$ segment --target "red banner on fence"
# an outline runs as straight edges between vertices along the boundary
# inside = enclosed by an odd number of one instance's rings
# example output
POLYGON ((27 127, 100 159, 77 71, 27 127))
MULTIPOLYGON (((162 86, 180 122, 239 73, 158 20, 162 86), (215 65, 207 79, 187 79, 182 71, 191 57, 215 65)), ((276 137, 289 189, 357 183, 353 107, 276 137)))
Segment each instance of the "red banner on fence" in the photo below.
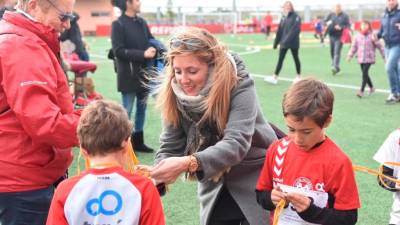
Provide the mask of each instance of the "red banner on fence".
MULTIPOLYGON (((199 24, 189 25, 192 26, 204 28, 208 30, 212 33, 233 33, 234 31, 233 26, 235 25, 226 23, 227 24, 199 24)), ((177 25, 167 24, 165 25, 149 24, 150 30, 153 35, 168 35, 176 28, 181 25, 177 25)), ((237 24, 236 31, 238 33, 256 33, 261 32, 261 26, 257 24, 237 24)), ((96 36, 110 36, 111 29, 111 25, 98 25, 96 28, 96 36)), ((301 26, 301 30, 304 32, 314 32, 314 23, 303 23, 301 26)), ((375 29, 379 29, 380 25, 379 19, 371 22, 372 28, 375 29)), ((360 24, 359 20, 352 25, 355 30, 359 30, 360 24)), ((277 30, 277 24, 272 24, 272 30, 273 32, 277 30)))

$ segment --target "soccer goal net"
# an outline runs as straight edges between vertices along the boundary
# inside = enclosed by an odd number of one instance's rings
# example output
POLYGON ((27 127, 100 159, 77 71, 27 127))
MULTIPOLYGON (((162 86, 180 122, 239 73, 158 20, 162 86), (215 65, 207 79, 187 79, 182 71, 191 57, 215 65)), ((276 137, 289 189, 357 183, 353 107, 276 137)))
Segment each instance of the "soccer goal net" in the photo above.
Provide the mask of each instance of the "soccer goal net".
POLYGON ((237 22, 238 18, 236 13, 228 12, 215 12, 211 13, 209 12, 189 12, 182 14, 182 18, 181 25, 184 26, 201 26, 210 27, 225 33, 229 33, 236 34, 237 32, 237 22))

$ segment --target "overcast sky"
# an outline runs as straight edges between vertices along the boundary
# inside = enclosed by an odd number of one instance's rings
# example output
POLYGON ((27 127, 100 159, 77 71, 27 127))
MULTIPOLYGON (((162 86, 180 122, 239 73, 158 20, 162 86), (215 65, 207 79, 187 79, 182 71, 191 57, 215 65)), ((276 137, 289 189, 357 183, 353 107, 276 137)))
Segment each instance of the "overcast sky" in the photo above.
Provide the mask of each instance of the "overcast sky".
MULTIPOLYGON (((207 7, 232 7, 232 0, 199 0, 195 1, 191 0, 173 0, 173 6, 190 7, 200 7, 198 6, 207 7)), ((236 0, 237 7, 259 7, 263 8, 268 7, 277 7, 281 6, 284 0, 236 0)), ((329 5, 333 5, 339 2, 343 4, 343 5, 348 4, 385 4, 386 0, 320 0, 317 4, 329 5)), ((160 6, 165 7, 167 3, 167 0, 142 0, 142 8, 151 8, 160 6)), ((316 0, 292 0, 292 2, 295 6, 314 5, 316 4, 316 0)))

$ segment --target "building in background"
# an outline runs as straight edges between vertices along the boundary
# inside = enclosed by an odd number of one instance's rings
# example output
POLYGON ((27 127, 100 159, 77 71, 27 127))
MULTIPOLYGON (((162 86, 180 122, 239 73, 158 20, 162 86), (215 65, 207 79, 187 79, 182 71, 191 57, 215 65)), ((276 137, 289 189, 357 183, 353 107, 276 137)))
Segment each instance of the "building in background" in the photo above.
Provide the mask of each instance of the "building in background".
POLYGON ((83 34, 86 35, 101 35, 103 34, 98 32, 109 32, 102 35, 105 35, 109 33, 110 26, 114 18, 113 6, 111 5, 110 0, 76 0, 75 6, 75 10, 80 16, 79 24, 83 34))

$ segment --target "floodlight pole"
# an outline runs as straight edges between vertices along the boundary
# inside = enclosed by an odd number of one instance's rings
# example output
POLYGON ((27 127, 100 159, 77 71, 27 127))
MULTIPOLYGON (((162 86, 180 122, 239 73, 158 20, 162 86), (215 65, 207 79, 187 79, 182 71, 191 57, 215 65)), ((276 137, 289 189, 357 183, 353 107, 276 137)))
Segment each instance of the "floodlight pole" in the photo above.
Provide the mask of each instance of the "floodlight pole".
POLYGON ((235 16, 234 17, 233 33, 236 35, 237 31, 237 24, 238 20, 237 16, 238 12, 237 11, 236 0, 232 0, 232 12, 233 12, 235 16))

